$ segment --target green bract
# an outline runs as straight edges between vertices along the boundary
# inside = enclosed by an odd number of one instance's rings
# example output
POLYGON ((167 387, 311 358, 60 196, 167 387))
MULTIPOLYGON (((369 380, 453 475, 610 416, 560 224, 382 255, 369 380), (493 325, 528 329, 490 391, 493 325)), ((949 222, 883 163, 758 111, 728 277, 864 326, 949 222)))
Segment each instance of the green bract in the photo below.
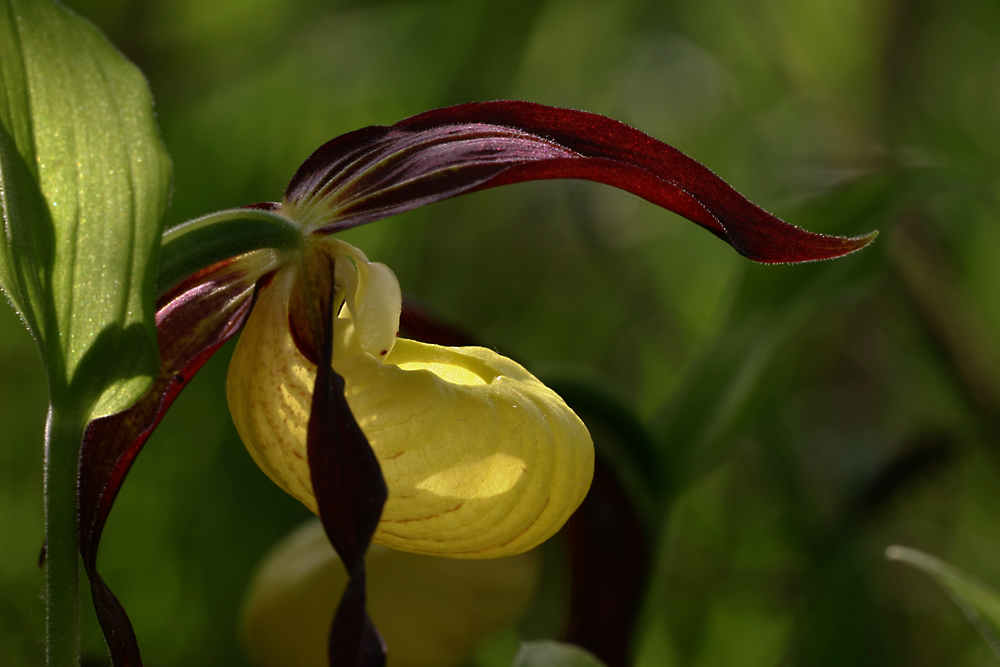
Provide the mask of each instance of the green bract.
POLYGON ((0 4, 0 155, 4 233, 0 238, 0 280, 7 295, 39 343, 48 372, 53 404, 88 419, 118 411, 137 400, 157 371, 157 350, 153 318, 156 257, 172 167, 156 130, 150 94, 144 78, 94 27, 49 1, 3 0, 0 4))
POLYGON ((269 211, 250 208, 240 208, 213 213, 174 227, 164 233, 157 282, 157 293, 164 294, 184 279, 213 264, 251 251, 267 248, 282 250, 290 250, 299 246, 303 239, 303 232, 297 224, 285 216, 269 211))

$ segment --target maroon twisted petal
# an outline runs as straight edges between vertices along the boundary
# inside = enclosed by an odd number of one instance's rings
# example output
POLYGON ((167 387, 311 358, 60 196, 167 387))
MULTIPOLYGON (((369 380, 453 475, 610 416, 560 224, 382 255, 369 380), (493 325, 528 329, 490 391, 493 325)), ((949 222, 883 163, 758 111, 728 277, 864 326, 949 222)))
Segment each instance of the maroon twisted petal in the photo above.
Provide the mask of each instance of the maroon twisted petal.
MULTIPOLYGON (((306 356, 318 359, 306 441, 311 480, 322 524, 331 543, 348 571, 349 580, 335 614, 328 641, 330 666, 357 667, 383 667, 387 649, 366 611, 366 577, 364 557, 378 524, 389 493, 378 461, 347 403, 343 378, 333 370, 334 298, 334 262, 328 264, 329 282, 317 275, 313 283, 314 293, 324 294, 323 303, 315 304, 318 316, 307 321, 319 329, 312 337, 298 336, 299 341, 316 340, 319 348, 309 350, 306 356)), ((304 319, 294 318, 291 322, 293 330, 305 324, 304 319)))
POLYGON ((175 399, 193 376, 222 345, 239 330, 250 311, 258 272, 238 260, 227 260, 194 275, 160 300, 156 317, 161 363, 159 374, 141 400, 126 411, 93 421, 87 426, 81 448, 78 489, 79 545, 84 566, 88 574, 97 616, 104 632, 115 667, 140 667, 142 663, 135 633, 123 607, 97 572, 96 562, 100 538, 111 508, 128 472, 142 448, 175 399))

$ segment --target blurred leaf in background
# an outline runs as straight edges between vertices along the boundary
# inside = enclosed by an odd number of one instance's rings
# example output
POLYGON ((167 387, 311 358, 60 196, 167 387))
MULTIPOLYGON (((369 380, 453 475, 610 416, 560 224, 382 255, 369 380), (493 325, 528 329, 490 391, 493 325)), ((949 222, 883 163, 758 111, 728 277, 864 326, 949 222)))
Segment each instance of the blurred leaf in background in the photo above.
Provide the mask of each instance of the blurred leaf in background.
POLYGON ((996 635, 1000 625, 1000 593, 972 576, 934 557, 914 549, 893 545, 886 550, 886 559, 907 563, 921 570, 932 578, 948 593, 988 644, 998 659, 1000 659, 1000 638, 996 635))
MULTIPOLYGON (((296 167, 317 146, 343 132, 461 101, 516 98, 585 109, 627 121, 697 158, 761 206, 811 231, 851 235, 882 229, 873 248, 844 260, 792 267, 751 266, 710 235, 630 196, 588 183, 531 183, 441 203, 344 234, 374 260, 393 265, 403 288, 429 309, 544 376, 601 387, 648 429, 654 453, 651 581, 633 646, 637 665, 986 665, 991 651, 944 594, 881 557, 888 544, 911 544, 987 581, 1000 581, 1000 410, 999 192, 1000 150, 1000 6, 992 0, 846 0, 835 4, 789 0, 453 0, 449 2, 276 0, 244 2, 77 0, 66 4, 92 20, 147 74, 176 176, 168 226, 218 209, 278 198, 296 167)), ((224 406, 225 351, 194 380, 138 460, 105 532, 101 569, 130 612, 148 664, 248 665, 237 641, 237 606, 254 565, 269 547, 303 518, 305 511, 266 480, 243 453, 224 406)), ((46 392, 32 342, 7 307, 0 321, 0 642, 9 665, 42 665, 43 609, 35 560, 42 539, 40 449, 22 444, 40 441, 46 392)), ((93 665, 108 663, 96 622, 85 619, 84 646, 93 665)), ((546 596, 564 595, 567 587, 542 583, 546 596)))

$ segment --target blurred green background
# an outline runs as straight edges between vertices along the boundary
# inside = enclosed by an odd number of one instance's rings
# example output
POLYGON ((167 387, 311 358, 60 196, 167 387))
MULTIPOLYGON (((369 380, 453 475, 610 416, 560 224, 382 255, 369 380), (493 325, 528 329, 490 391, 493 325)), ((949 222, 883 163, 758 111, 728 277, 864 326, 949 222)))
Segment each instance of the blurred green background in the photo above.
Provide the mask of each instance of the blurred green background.
MULTIPOLYGON (((996 660, 955 606, 921 574, 882 558, 889 544, 917 546, 1000 586, 1000 272, 997 197, 1000 171, 1000 4, 993 0, 453 0, 449 2, 277 0, 75 0, 66 4, 95 22, 148 75, 175 176, 169 226, 218 209, 278 198, 298 164, 321 143, 346 131, 462 101, 517 98, 599 112, 634 125, 700 160, 759 205, 810 231, 852 235, 882 230, 873 247, 843 260, 794 267, 754 266, 697 226, 624 193, 582 182, 531 183, 470 195, 355 230, 344 237, 395 270, 404 291, 446 319, 519 360, 541 378, 595 388, 629 408, 649 430, 656 466, 632 490, 645 504, 654 567, 633 644, 638 666, 987 665, 996 660)), ((177 403, 136 463, 108 523, 101 551, 100 570, 130 613, 148 665, 247 665, 236 632, 237 606, 252 568, 266 549, 308 514, 257 470, 237 438, 226 409, 223 386, 231 344, 209 363, 177 403)), ((0 307, 0 664, 43 665, 44 606, 36 561, 43 537, 41 460, 46 391, 40 358, 11 308, 0 307)), ((108 664, 103 641, 90 611, 82 636, 89 665, 108 664)))

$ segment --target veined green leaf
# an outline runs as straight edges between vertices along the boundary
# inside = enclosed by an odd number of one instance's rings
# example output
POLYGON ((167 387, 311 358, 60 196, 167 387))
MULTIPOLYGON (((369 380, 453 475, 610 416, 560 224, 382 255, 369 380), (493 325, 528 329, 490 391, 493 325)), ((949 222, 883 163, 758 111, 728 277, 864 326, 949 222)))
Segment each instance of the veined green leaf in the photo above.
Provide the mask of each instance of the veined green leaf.
POLYGON ((922 570, 929 575, 945 590, 987 642, 1000 659, 1000 593, 971 575, 939 559, 914 549, 900 546, 891 546, 886 551, 886 559, 905 562, 922 570))
POLYGON ((157 258, 163 214, 167 203, 171 166, 156 127, 146 79, 93 26, 49 0, 0 0, 0 182, 4 233, 0 237, 0 283, 39 344, 46 365, 53 403, 87 420, 123 409, 139 397, 156 373, 158 356, 153 318, 157 258))
POLYGON ((572 645, 554 641, 542 640, 522 643, 511 667, 604 667, 603 663, 587 651, 572 645))

